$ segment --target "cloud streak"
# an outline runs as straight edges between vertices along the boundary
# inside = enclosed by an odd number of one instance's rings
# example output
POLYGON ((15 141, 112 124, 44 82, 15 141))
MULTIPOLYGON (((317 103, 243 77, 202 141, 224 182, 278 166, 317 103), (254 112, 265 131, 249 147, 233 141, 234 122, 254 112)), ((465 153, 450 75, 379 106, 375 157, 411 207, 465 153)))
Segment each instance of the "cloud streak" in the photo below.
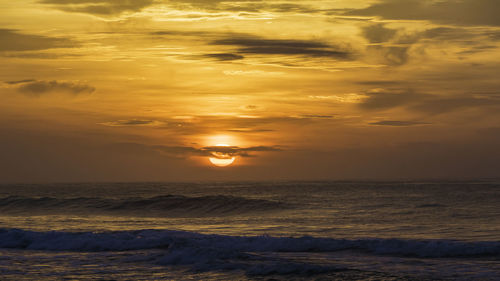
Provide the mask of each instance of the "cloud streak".
POLYGON ((121 120, 108 122, 100 123, 99 124, 106 126, 115 127, 136 126, 155 126, 162 125, 165 123, 155 120, 136 119, 132 119, 130 120, 121 120))
POLYGON ((59 38, 43 36, 39 35, 27 34, 20 33, 16 30, 8 29, 0 29, 0 52, 5 51, 35 51, 51 49, 56 48, 69 48, 78 46, 77 43, 67 38, 59 38))
POLYGON ((204 56, 208 58, 214 59, 220 61, 231 61, 244 59, 244 56, 236 54, 228 53, 214 53, 212 54, 205 54, 204 56))
POLYGON ((408 121, 388 120, 383 120, 385 121, 380 121, 369 123, 370 125, 383 126, 403 127, 411 126, 424 125, 430 125, 430 123, 415 121, 408 121))
POLYGON ((78 82, 64 81, 58 81, 54 80, 50 81, 39 80, 29 79, 25 79, 27 80, 9 81, 5 82, 6 84, 15 86, 19 92, 23 93, 30 96, 40 96, 48 93, 59 92, 66 93, 74 95, 85 94, 89 94, 94 92, 95 88, 92 86, 78 82))
POLYGON ((236 37, 218 39, 211 42, 212 45, 216 45, 233 46, 237 48, 235 52, 241 55, 274 55, 297 56, 324 58, 331 58, 339 60, 352 60, 354 53, 346 48, 332 45, 323 42, 312 40, 276 39, 270 39, 253 36, 242 36, 236 37))

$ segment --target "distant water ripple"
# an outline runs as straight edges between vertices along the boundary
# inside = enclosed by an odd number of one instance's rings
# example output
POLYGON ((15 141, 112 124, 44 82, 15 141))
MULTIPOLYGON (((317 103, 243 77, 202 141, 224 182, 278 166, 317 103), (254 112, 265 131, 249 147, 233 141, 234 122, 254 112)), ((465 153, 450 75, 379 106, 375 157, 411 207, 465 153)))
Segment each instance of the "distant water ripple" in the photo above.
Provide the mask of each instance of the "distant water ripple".
POLYGON ((149 198, 132 198, 122 199, 100 198, 89 198, 85 197, 73 198, 33 197, 11 196, 0 199, 0 212, 4 214, 18 215, 26 213, 43 215, 44 214, 86 214, 93 213, 101 214, 145 216, 155 216, 178 217, 239 215, 247 213, 266 212, 288 208, 289 206, 283 203, 260 199, 251 199, 239 197, 220 195, 213 196, 191 197, 175 195, 166 195, 149 198))

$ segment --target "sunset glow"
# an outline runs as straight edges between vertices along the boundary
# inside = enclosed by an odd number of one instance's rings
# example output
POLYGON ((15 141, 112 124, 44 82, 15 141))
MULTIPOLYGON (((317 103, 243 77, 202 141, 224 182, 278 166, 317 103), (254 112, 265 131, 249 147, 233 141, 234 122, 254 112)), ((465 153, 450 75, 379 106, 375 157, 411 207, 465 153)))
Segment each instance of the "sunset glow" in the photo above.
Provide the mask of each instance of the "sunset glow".
MULTIPOLYGON (((393 0, 285 1, 180 1, 148 0, 126 1, 94 0, 20 0, 0 2, 0 126, 1 178, 6 181, 63 181, 86 180, 87 175, 96 180, 121 179, 125 180, 250 179, 281 178, 377 179, 408 178, 491 177, 497 174, 500 133, 500 80, 500 23, 497 16, 498 3, 490 0, 436 1, 393 0), (214 147, 222 142, 231 145, 229 159, 237 158, 237 169, 230 174, 222 174, 206 165, 214 147)), ((227 159, 216 158, 216 162, 230 163, 227 159)))
POLYGON ((0 0, 0 280, 244 280, 357 280, 500 280, 500 23, 500 0, 0 0))

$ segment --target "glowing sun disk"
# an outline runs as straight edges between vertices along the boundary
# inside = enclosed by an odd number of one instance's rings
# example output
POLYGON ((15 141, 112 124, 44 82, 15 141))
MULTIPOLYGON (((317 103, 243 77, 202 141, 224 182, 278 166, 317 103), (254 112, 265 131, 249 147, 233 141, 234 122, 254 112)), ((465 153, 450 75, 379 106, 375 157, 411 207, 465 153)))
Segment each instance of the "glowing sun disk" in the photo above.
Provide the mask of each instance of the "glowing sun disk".
POLYGON ((223 167, 231 165, 234 162, 235 158, 236 157, 233 157, 229 159, 222 159, 211 157, 209 159, 212 164, 219 167, 223 167))
MULTIPOLYGON (((223 158, 209 157, 209 161, 214 165, 219 167, 223 167, 231 165, 235 160, 235 157, 227 158, 223 158)), ((215 146, 224 147, 229 147, 229 145, 225 144, 218 144, 215 146)))

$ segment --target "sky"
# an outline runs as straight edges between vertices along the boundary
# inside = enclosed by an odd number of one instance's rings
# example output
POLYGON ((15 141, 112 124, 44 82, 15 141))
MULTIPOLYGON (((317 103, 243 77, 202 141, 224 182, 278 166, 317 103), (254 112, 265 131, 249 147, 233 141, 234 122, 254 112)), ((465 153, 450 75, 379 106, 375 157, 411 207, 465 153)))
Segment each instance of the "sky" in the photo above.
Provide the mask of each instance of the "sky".
POLYGON ((498 178, 500 169, 500 8, 497 0, 301 0, 278 1, 238 0, 0 0, 0 182, 189 181, 226 180, 401 180, 498 178), (233 163, 225 168, 213 165, 210 159, 218 161, 233 163))

